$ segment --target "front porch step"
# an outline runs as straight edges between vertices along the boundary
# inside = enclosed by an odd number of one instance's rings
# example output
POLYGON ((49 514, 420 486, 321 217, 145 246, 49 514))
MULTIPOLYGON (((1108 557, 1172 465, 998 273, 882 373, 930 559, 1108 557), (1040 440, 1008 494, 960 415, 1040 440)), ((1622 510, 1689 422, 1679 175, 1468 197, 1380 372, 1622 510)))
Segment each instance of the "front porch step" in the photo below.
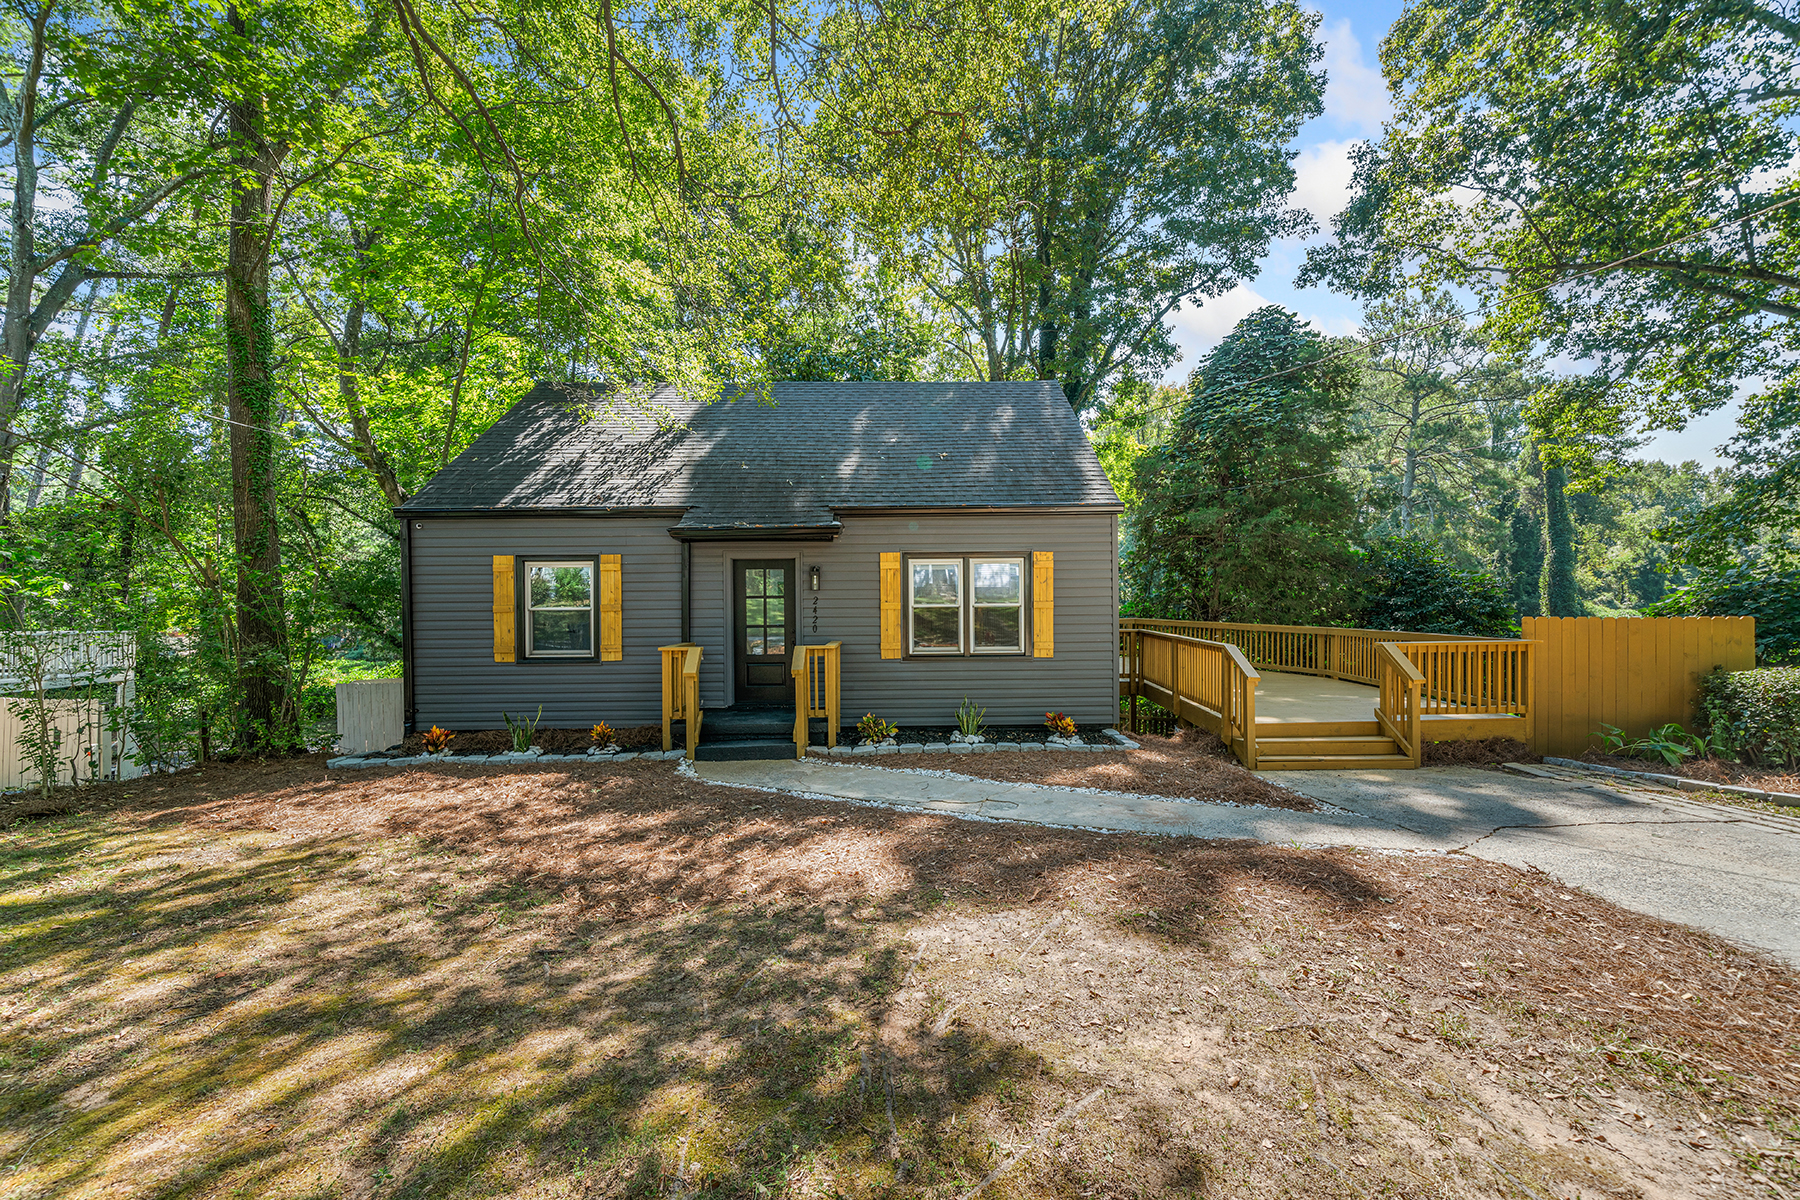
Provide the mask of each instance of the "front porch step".
POLYGON ((1260 771, 1303 770, 1347 770, 1389 768, 1409 769, 1412 765, 1411 758, 1398 754, 1344 755, 1301 755, 1269 756, 1261 753, 1259 740, 1259 750, 1256 769, 1260 771))
POLYGON ((786 738, 791 749, 795 714, 792 705, 785 708, 771 707, 735 707, 703 710, 700 738, 701 744, 773 738, 786 738))
POLYGON ((796 756, 795 744, 790 735, 786 740, 767 738, 747 738, 709 742, 704 740, 695 749, 695 761, 734 761, 793 760, 796 756))
POLYGON ((1398 754, 1398 748, 1388 736, 1370 735, 1332 737, 1265 737, 1259 731, 1257 742, 1259 759, 1273 757, 1350 755, 1355 756, 1389 756, 1398 754))

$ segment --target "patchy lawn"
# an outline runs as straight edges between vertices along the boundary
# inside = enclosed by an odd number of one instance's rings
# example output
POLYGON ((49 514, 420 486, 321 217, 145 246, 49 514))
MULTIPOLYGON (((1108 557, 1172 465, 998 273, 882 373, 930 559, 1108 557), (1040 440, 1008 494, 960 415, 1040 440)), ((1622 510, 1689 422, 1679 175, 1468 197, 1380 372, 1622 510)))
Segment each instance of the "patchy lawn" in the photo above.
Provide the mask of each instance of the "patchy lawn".
POLYGON ((1591 749, 1581 756, 1582 761, 1634 771, 1680 776, 1704 782, 1742 786, 1791 795, 1800 795, 1800 772, 1788 767, 1742 764, 1711 757, 1669 765, 1659 758, 1649 760, 1610 755, 1591 749))
POLYGON ((1705 936, 1630 914, 1531 874, 1461 857, 1398 857, 1082 833, 892 813, 708 787, 663 764, 325 773, 314 759, 193 772, 84 793, 85 812, 11 822, 0 846, 0 1196, 964 1196, 988 1178, 985 1196, 1781 1196, 1797 1186, 1796 973, 1705 936))

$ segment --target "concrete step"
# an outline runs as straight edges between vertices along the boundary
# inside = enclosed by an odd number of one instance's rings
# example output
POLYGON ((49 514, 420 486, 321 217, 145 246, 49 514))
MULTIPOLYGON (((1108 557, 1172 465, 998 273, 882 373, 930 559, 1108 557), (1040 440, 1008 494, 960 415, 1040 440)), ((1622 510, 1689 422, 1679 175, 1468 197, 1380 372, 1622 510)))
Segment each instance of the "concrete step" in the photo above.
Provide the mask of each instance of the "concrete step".
POLYGON ((1406 769, 1411 767, 1411 758, 1397 754, 1379 755, 1304 755, 1266 756, 1259 751, 1256 769, 1269 771, 1292 770, 1345 770, 1395 768, 1406 769))
POLYGON ((796 756, 795 746, 791 736, 785 740, 769 738, 744 738, 708 742, 704 740, 696 747, 695 758, 699 761, 793 760, 796 756))
POLYGON ((1392 739, 1386 736, 1370 735, 1338 737, 1265 737, 1259 732, 1257 739, 1259 757, 1276 756, 1362 755, 1395 755, 1399 750, 1392 739))

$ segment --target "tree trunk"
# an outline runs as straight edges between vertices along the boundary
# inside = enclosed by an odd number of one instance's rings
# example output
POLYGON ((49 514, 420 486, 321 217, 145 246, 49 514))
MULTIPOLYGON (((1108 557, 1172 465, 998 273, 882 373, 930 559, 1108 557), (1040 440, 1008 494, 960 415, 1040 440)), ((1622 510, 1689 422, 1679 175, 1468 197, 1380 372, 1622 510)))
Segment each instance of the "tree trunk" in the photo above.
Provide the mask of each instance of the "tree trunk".
POLYGON ((6 98, 11 102, 13 162, 10 253, 3 325, 0 329, 0 524, 9 519, 11 508, 11 475, 17 439, 15 427, 23 392, 25 370, 32 345, 33 289, 37 274, 35 235, 35 206, 38 169, 35 142, 38 90, 46 55, 45 31, 52 5, 45 3, 31 21, 31 56, 15 95, 6 98))
MULTIPOLYGON (((263 135, 263 97, 255 92, 236 98, 228 105, 234 164, 225 293, 227 400, 237 576, 237 665, 243 723, 240 748, 251 751, 285 749, 292 741, 293 714, 286 687, 284 599, 277 523, 273 322, 269 300, 269 262, 274 232, 270 225, 273 182, 280 153, 263 135)), ((246 24, 234 8, 228 17, 241 35, 246 24)))

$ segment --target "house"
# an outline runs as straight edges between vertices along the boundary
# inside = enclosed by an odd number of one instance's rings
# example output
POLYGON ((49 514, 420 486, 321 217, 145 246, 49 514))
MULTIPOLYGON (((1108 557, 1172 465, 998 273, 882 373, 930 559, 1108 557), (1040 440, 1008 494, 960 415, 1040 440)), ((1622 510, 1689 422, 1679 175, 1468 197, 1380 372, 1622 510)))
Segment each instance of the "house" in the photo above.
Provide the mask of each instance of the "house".
POLYGON ((1046 710, 1061 710, 1083 724, 1113 725, 1118 717, 1118 502, 1075 415, 1055 381, 990 383, 788 383, 703 404, 669 387, 628 397, 541 383, 402 507, 407 726, 491 729, 502 713, 542 713, 545 727, 652 723, 662 714, 662 646, 692 642, 703 648, 698 692, 709 723, 715 710, 782 709, 794 720, 794 648, 839 641, 843 721, 870 711, 904 726, 949 726, 964 696, 985 707, 990 724, 1040 724, 1046 710))

